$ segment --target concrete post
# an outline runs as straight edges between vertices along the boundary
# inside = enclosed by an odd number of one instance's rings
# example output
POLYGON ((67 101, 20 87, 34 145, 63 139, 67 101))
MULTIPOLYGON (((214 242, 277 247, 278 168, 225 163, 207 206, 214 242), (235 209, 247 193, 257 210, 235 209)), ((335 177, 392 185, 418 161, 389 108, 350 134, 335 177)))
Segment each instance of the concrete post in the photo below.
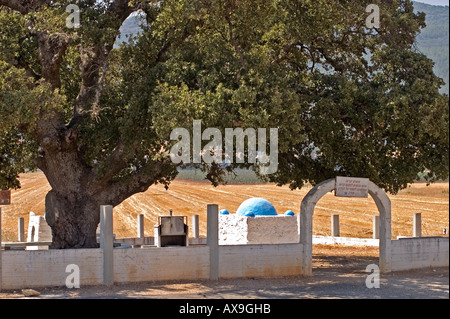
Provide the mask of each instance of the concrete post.
POLYGON ((380 237, 379 232, 380 226, 380 216, 376 215, 374 215, 373 218, 373 239, 379 239, 380 237))
POLYGON ((340 236, 339 219, 339 215, 332 215, 331 218, 331 236, 334 237, 338 237, 340 236))
POLYGON ((103 284, 107 285, 111 285, 114 283, 113 260, 113 207, 109 205, 101 205, 100 208, 100 246, 103 251, 103 284))
POLYGON ((139 214, 137 220, 137 237, 140 238, 144 238, 144 216, 143 214, 139 214))
POLYGON ((209 246, 210 254, 210 280, 219 280, 219 257, 218 234, 218 205, 213 205, 207 205, 207 246, 209 246))
POLYGON ((312 276, 312 240, 313 218, 314 209, 318 201, 327 193, 335 189, 335 179, 333 178, 320 183, 310 190, 306 196, 302 200, 300 208, 300 242, 303 248, 303 254, 301 263, 302 271, 302 275, 306 277, 312 276))
POLYGON ((391 206, 391 202, 389 198, 385 192, 380 188, 370 181, 369 184, 369 193, 373 199, 378 209, 380 216, 380 221, 379 234, 380 238, 379 245, 379 252, 380 256, 379 261, 380 273, 387 273, 391 272, 391 206))
POLYGON ((192 237, 195 238, 199 238, 199 215, 193 215, 192 218, 192 237))
POLYGON ((18 240, 19 242, 23 242, 25 241, 24 236, 24 219, 23 217, 19 217, 18 220, 18 240))
POLYGON ((413 220, 413 237, 422 237, 422 224, 421 213, 414 213, 413 220))

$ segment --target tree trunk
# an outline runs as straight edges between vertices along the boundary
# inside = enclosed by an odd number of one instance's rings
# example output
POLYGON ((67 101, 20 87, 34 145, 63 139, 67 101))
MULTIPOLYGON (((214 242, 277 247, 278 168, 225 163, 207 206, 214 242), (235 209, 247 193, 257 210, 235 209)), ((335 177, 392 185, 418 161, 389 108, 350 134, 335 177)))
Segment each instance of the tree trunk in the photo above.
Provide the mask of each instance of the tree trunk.
POLYGON ((52 147, 51 143, 43 144, 48 147, 42 152, 41 157, 37 160, 38 166, 45 174, 52 189, 46 196, 45 201, 45 218, 52 230, 52 242, 51 249, 77 248, 94 248, 98 247, 96 236, 96 229, 98 225, 100 216, 99 209, 100 205, 107 204, 98 199, 97 192, 99 186, 92 186, 93 174, 92 176, 91 168, 86 165, 82 159, 75 144, 63 139, 62 141, 55 138, 57 147, 52 147))
POLYGON ((46 196, 45 203, 45 217, 47 222, 51 228, 53 237, 50 249, 81 248, 97 248, 96 231, 99 221, 99 209, 100 205, 87 194, 82 194, 78 196, 76 202, 73 202, 51 190, 46 196))

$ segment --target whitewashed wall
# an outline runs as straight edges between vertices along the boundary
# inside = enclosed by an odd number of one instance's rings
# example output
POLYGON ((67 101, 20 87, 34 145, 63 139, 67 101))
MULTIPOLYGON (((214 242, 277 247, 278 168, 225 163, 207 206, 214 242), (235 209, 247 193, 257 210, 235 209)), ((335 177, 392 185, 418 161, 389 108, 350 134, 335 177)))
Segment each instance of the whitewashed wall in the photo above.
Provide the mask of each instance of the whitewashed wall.
MULTIPOLYGON (((102 249, 66 249, 68 250, 8 251, 2 251, 2 289, 15 289, 58 286, 63 288, 66 284, 66 279, 71 273, 66 273, 66 267, 70 264, 78 265, 80 272, 80 286, 89 285, 98 285, 103 283, 103 256, 102 249)), ((189 280, 208 279, 210 274, 210 248, 205 245, 195 247, 181 247, 113 249, 113 260, 114 282, 118 283, 129 282, 139 282, 169 280, 189 280)), ((219 246, 219 278, 229 278, 296 275, 301 274, 301 254, 302 250, 300 244, 286 244, 279 245, 219 246)))
POLYGON ((75 264, 79 266, 80 270, 80 285, 87 285, 100 284, 102 281, 103 261, 101 249, 67 249, 65 250, 46 250, 24 251, 17 251, 11 250, 2 252, 2 289, 11 289, 30 288, 44 286, 65 286, 67 277, 71 272, 66 273, 66 267, 70 264, 75 264))
POLYGON ((301 275, 302 271, 301 267, 302 249, 302 244, 281 244, 277 245, 245 245, 223 246, 219 246, 219 278, 258 277, 288 276, 291 275, 301 275))
POLYGON ((408 270, 432 267, 449 267, 449 238, 439 237, 421 237, 417 238, 407 238, 391 241, 391 255, 392 271, 408 270))
POLYGON ((197 247, 176 247, 158 248, 132 249, 114 249, 114 282, 141 282, 159 280, 205 279, 209 278, 209 247, 205 246, 197 247))
POLYGON ((298 221, 298 217, 281 215, 275 216, 265 216, 249 217, 234 214, 230 215, 219 215, 219 245, 274 244, 299 243, 298 221))

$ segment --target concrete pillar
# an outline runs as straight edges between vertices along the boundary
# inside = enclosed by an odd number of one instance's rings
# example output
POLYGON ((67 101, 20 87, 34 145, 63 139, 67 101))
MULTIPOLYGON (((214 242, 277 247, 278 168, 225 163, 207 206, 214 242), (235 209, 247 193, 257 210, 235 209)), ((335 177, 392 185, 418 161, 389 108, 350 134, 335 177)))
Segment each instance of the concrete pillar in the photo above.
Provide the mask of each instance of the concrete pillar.
POLYGON ((380 216, 376 215, 374 215, 373 218, 373 239, 379 239, 380 237, 379 232, 380 226, 380 216))
POLYGON ((154 245, 157 247, 161 247, 160 234, 160 225, 154 225, 154 245))
POLYGON ((340 236, 339 221, 339 215, 332 215, 331 218, 331 236, 334 237, 338 237, 340 236))
POLYGON ((113 207, 109 205, 101 205, 100 208, 100 246, 103 251, 103 284, 107 285, 111 285, 114 283, 113 260, 113 207))
POLYGON ((379 234, 380 238, 379 245, 379 252, 380 256, 379 261, 380 273, 387 273, 391 272, 391 235, 392 237, 391 228, 391 202, 389 198, 385 192, 380 188, 370 181, 369 184, 369 193, 373 199, 378 209, 380 216, 380 221, 379 234))
POLYGON ((303 250, 301 265, 302 271, 302 275, 306 277, 312 276, 312 237, 313 221, 312 223, 314 209, 318 201, 326 194, 335 189, 335 178, 333 178, 320 183, 310 190, 306 196, 302 200, 300 208, 300 243, 302 244, 303 250))
POLYGON ((23 242, 25 241, 24 236, 24 219, 23 217, 19 217, 18 220, 18 242, 23 242))
POLYGON ((210 254, 210 280, 218 280, 219 276, 219 257, 218 234, 218 205, 207 205, 207 246, 209 246, 210 254))
POLYGON ((199 238, 199 215, 193 215, 192 218, 192 237, 195 238, 199 238))
POLYGON ((144 216, 143 214, 139 214, 137 220, 137 237, 140 238, 144 238, 144 216))
POLYGON ((422 237, 422 222, 421 213, 414 213, 413 220, 413 237, 422 237))

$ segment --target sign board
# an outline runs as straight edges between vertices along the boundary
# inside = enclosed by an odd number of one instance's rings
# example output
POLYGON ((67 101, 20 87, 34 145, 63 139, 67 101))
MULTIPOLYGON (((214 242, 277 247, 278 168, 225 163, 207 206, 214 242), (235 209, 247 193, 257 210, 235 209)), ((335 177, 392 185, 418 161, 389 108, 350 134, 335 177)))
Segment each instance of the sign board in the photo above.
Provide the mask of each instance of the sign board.
POLYGON ((10 190, 4 191, 0 190, 0 205, 10 205, 11 203, 11 192, 10 190))
POLYGON ((357 197, 368 198, 368 190, 369 178, 343 177, 336 177, 335 196, 342 197, 357 197))

